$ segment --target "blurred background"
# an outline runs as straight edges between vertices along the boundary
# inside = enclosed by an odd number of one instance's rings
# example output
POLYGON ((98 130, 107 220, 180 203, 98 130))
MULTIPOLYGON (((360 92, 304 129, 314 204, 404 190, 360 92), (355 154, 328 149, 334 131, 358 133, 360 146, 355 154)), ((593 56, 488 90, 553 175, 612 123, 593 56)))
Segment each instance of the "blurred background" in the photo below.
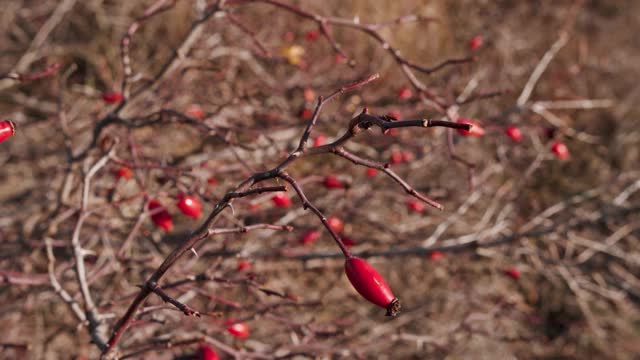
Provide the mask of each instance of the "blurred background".
POLYGON ((100 352, 68 303, 84 308, 76 273, 73 238, 84 248, 87 281, 107 337, 143 283, 169 253, 203 221, 219 199, 254 172, 272 169, 296 146, 318 97, 376 72, 382 78, 355 91, 343 94, 323 108, 311 139, 315 146, 343 135, 351 119, 367 107, 371 113, 403 119, 472 119, 484 129, 484 136, 468 136, 442 128, 404 128, 385 135, 375 128, 349 142, 345 148, 368 159, 386 162, 415 189, 444 205, 444 212, 421 206, 390 178, 330 154, 303 159, 288 169, 318 209, 345 222, 340 236, 383 275, 404 307, 396 319, 358 296, 343 274, 344 257, 316 216, 305 210, 291 189, 291 207, 280 207, 270 193, 240 199, 222 213, 215 227, 232 228, 261 223, 293 226, 293 231, 261 230, 209 237, 181 259, 161 281, 169 294, 204 314, 200 318, 189 317, 152 295, 119 345, 121 354, 131 358, 196 359, 198 344, 209 343, 224 358, 500 359, 523 358, 599 358, 636 359, 640 350, 640 194, 639 27, 640 1, 613 1, 231 1, 207 20, 198 22, 215 1, 2 0, 0 28, 0 118, 14 121, 17 134, 0 144, 0 318, 3 325, 0 358, 67 359, 97 358, 100 352), (376 36, 411 63, 431 68, 449 59, 465 59, 429 74, 414 70, 414 82, 376 36), (278 4, 286 4, 328 18, 327 30, 346 56, 339 55, 315 23, 278 4), (146 211, 149 199, 158 199, 172 216, 172 228, 166 232, 146 211), (177 204, 181 193, 195 195, 202 202, 203 214, 196 220, 182 214, 177 204), (250 329, 250 337, 238 340, 226 330, 229 319, 241 319, 250 329), (86 172, 112 149, 89 184, 86 207, 81 209, 86 172), (518 128, 521 138, 506 134, 508 127, 518 128), (566 146, 569 156, 559 155, 556 143, 566 146), (147 18, 144 12, 159 7, 165 10, 147 18), (335 177, 341 186, 327 186, 327 176, 335 177), (416 81, 427 88, 421 95, 416 81))

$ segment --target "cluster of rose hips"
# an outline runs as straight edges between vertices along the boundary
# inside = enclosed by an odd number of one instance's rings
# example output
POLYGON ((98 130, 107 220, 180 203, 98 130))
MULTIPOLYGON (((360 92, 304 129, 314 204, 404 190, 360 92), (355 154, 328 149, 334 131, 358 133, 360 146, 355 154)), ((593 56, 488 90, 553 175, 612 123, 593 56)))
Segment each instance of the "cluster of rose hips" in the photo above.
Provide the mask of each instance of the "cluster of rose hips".
MULTIPOLYGON (((473 125, 470 130, 457 129, 457 131, 463 136, 480 137, 485 135, 485 129, 481 126, 477 120, 473 120, 461 118, 457 121, 460 123, 473 125)), ((568 159, 570 156, 568 148, 564 143, 558 141, 554 141, 551 147, 551 151, 558 159, 563 160, 568 159)), ((519 128, 513 125, 509 125, 504 130, 505 134, 513 141, 517 143, 521 142, 523 138, 523 133, 519 128)))

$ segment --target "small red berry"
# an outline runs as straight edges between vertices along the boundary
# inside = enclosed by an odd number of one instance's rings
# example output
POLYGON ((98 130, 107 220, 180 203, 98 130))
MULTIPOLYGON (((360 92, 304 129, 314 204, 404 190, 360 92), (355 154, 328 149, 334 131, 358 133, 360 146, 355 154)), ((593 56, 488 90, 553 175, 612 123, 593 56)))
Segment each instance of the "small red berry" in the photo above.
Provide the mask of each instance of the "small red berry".
POLYGON ((485 130, 479 125, 477 121, 462 118, 457 121, 457 122, 463 124, 467 124, 472 125, 471 129, 469 130, 457 129, 457 130, 461 135, 466 136, 478 136, 476 137, 482 136, 485 134, 485 130))
POLYGON ((520 278, 521 274, 519 270, 515 267, 511 267, 504 270, 504 274, 510 277, 515 280, 517 280, 520 278))
POLYGON ((334 60, 335 63, 337 64, 341 64, 345 62, 346 62, 347 58, 341 54, 336 54, 334 60))
POLYGON ((468 45, 470 50, 473 51, 477 50, 479 48, 483 45, 484 40, 483 36, 479 35, 476 35, 470 39, 468 45))
POLYGON ((321 134, 314 139, 313 144, 314 147, 320 146, 326 144, 326 143, 328 139, 327 135, 321 134))
POLYGON ((307 88, 306 87, 303 91, 303 95, 306 102, 313 102, 316 98, 316 93, 313 89, 307 88))
POLYGON ((198 360, 218 360, 220 359, 218 353, 211 347, 205 344, 203 344, 199 347, 198 352, 198 360))
POLYGON ((15 134, 15 126, 13 122, 9 120, 3 120, 1 121, 0 122, 0 143, 1 143, 7 139, 15 134))
POLYGON ((287 208, 291 206, 291 200, 289 196, 285 193, 284 192, 280 192, 276 194, 271 198, 271 199, 273 203, 276 207, 287 208))
POLYGON ((241 339, 245 339, 249 337, 249 330, 248 326, 244 323, 235 323, 235 320, 232 319, 227 321, 227 325, 229 325, 226 330, 232 335, 237 338, 241 339))
POLYGON ((180 195, 178 203, 177 201, 177 206, 185 215, 196 219, 200 217, 202 211, 202 207, 200 202, 198 198, 193 196, 188 196, 180 195))
POLYGON ((430 251, 429 257, 431 260, 436 261, 442 259, 444 255, 442 252, 436 250, 431 252, 430 251))
POLYGON ((130 179, 133 177, 133 173, 131 169, 129 167, 123 166, 116 170, 115 174, 114 174, 116 178, 130 179))
POLYGON ((412 161, 415 157, 414 153, 410 151, 406 150, 404 151, 402 151, 402 161, 404 162, 408 162, 412 161))
POLYGON ((378 169, 374 168, 367 168, 366 172, 366 176, 369 177, 373 177, 377 175, 378 171, 378 169))
POLYGON ((521 141, 523 136, 521 130, 518 128, 514 126, 508 126, 505 130, 506 135, 510 138, 515 142, 519 142, 521 141))
POLYGON ((299 116, 300 118, 304 120, 306 120, 311 119, 312 115, 312 110, 307 108, 304 108, 300 111, 299 116))
POLYGON ((340 219, 338 217, 332 216, 327 219, 327 222, 329 226, 333 231, 337 233, 341 233, 344 229, 344 222, 340 219))
POLYGON ((334 175, 329 175, 324 179, 323 183, 326 188, 331 189, 341 189, 345 187, 343 183, 334 175))
POLYGON ((320 238, 321 234, 319 231, 315 230, 309 230, 300 238, 300 242, 304 245, 308 245, 313 243, 320 238))
POLYGON ((343 243, 346 247, 351 247, 355 245, 355 241, 352 238, 348 237, 342 237, 341 239, 343 243))
POLYGON ((306 40, 311 41, 317 40, 320 35, 320 33, 316 30, 312 30, 307 32, 306 32, 305 36, 306 40))
POLYGON ((196 104, 192 104, 187 108, 186 113, 189 116, 198 119, 202 120, 205 116, 205 114, 203 110, 200 106, 196 104))
POLYGON ((394 150, 391 154, 391 163, 393 164, 397 164, 402 163, 403 159, 403 154, 401 151, 394 150))
POLYGON ((252 265, 250 261, 246 260, 239 260, 237 266, 237 270, 240 271, 250 270, 252 267, 252 265))
POLYGON ((400 307, 399 300, 393 294, 385 280, 376 270, 376 269, 363 259, 355 257, 349 257, 345 262, 345 272, 349 280, 358 293, 367 300, 387 310, 387 316, 395 316, 399 311, 400 307))
POLYGON ((412 90, 406 87, 405 87, 398 89, 398 98, 402 100, 406 100, 411 98, 413 95, 412 90))
POLYGON ((172 216, 160 202, 156 200, 151 200, 148 205, 148 210, 152 213, 151 218, 153 223, 157 226, 163 229, 168 232, 172 230, 173 227, 172 216))
POLYGON ((207 184, 213 186, 218 184, 218 182, 217 178, 216 178, 212 176, 207 179, 207 184))
POLYGON ((426 209, 426 205, 422 202, 418 200, 413 199, 408 202, 407 205, 409 209, 410 210, 417 213, 421 213, 425 211, 426 209))
POLYGON ((102 94, 102 98, 104 102, 111 104, 115 104, 120 102, 124 99, 122 93, 114 91, 109 91, 111 92, 105 92, 102 94))
POLYGON ((570 155, 568 148, 566 145, 560 142, 554 142, 551 149, 552 151, 558 159, 563 160, 567 159, 571 156, 570 155))

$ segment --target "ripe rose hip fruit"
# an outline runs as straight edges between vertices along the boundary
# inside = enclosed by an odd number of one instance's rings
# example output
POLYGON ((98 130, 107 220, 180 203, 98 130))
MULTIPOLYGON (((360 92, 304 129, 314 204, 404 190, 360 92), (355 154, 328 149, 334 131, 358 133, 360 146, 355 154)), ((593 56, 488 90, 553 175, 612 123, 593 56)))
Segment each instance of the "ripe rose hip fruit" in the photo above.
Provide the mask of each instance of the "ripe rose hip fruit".
POLYGON ((1 143, 7 139, 15 134, 15 126, 13 122, 9 120, 3 120, 1 121, 0 122, 0 143, 1 143))
POLYGON ((271 199, 273 203, 276 207, 287 208, 291 206, 291 200, 289 196, 285 193, 282 192, 275 194, 271 199))
POLYGON ((469 44, 468 45, 470 50, 473 51, 477 50, 479 48, 483 45, 484 39, 481 35, 477 35, 475 36, 469 40, 469 44))
POLYGON ((377 175, 378 171, 378 169, 374 168, 367 168, 366 172, 366 176, 369 177, 373 177, 377 175))
POLYGON ((523 136, 522 133, 519 128, 518 128, 514 126, 508 126, 505 130, 506 135, 510 138, 515 142, 519 142, 521 141, 523 136))
POLYGON ((251 262, 247 260, 239 260, 237 266, 237 270, 240 271, 250 270, 252 266, 251 262))
POLYGON ((116 178, 130 179, 133 177, 133 173, 131 169, 129 167, 123 166, 119 168, 118 168, 115 173, 116 178))
POLYGON ((442 252, 436 250, 434 251, 433 251, 429 254, 429 258, 432 260, 436 261, 442 259, 444 255, 443 254, 442 252))
POLYGON ((314 139, 313 144, 314 147, 320 146, 326 144, 326 143, 328 139, 326 135, 322 134, 320 134, 314 139))
POLYGON ((192 104, 187 108, 186 113, 188 116, 201 120, 205 117, 205 114, 203 110, 200 106, 196 104, 192 104))
POLYGON ((400 304, 398 299, 394 295, 384 279, 368 262, 363 259, 355 257, 348 257, 345 263, 345 272, 349 280, 358 293, 367 300, 387 310, 387 316, 396 316, 400 309, 400 304))
POLYGON ((355 245, 355 241, 352 238, 348 237, 342 237, 341 239, 343 243, 346 247, 351 247, 355 245))
POLYGON ((231 320, 233 319, 227 321, 227 325, 229 325, 226 330, 233 336, 240 339, 244 339, 248 338, 250 333, 249 330, 248 326, 244 323, 235 323, 235 320, 231 320))
POLYGON ((563 160, 568 159, 570 156, 568 148, 566 145, 560 142, 554 142, 551 149, 552 151, 558 159, 563 160))
POLYGON ((333 175, 329 175, 324 179, 323 183, 326 188, 331 189, 341 189, 345 187, 343 183, 335 176, 333 175))
POLYGON ((306 120, 310 119, 312 115, 312 110, 307 108, 303 108, 300 112, 299 116, 300 116, 301 119, 306 120))
POLYGON ((178 198, 177 206, 185 215, 196 219, 200 217, 202 211, 202 207, 199 199, 193 196, 186 196, 181 194, 178 198))
POLYGON ((306 32, 305 36, 306 40, 313 41, 317 39, 320 35, 320 33, 316 30, 312 30, 307 32, 306 32))
POLYGON ((123 99, 123 95, 119 92, 113 91, 109 91, 111 92, 105 92, 102 94, 102 98, 104 102, 111 104, 115 104, 121 102, 123 99))
POLYGON ((220 359, 218 353, 211 347, 205 344, 203 344, 199 347, 198 352, 198 360, 218 360, 220 359))
POLYGON ((485 130, 479 125, 477 121, 462 118, 457 121, 457 122, 463 124, 467 124, 472 125, 471 130, 457 129, 458 133, 459 133, 464 136, 475 136, 477 137, 482 136, 485 134, 485 130))
POLYGON ((148 210, 152 213, 151 218, 153 223, 157 226, 163 229, 169 233, 173 227, 172 216, 160 202, 154 199, 149 202, 148 206, 148 210))
POLYGON ((327 222, 329 226, 333 231, 337 233, 341 233, 344 229, 344 222, 340 219, 338 217, 332 216, 327 219, 327 222))
POLYGON ((425 211, 426 209, 426 205, 422 202, 418 200, 413 199, 408 202, 407 205, 409 209, 410 210, 417 213, 421 213, 425 211))
POLYGON ((308 245, 313 243, 320 238, 321 234, 318 230, 308 230, 308 231, 304 233, 302 237, 300 239, 300 243, 304 245, 308 245))
POLYGON ((406 150, 404 151, 402 151, 402 162, 408 162, 412 161, 415 157, 414 153, 410 151, 406 150))
POLYGON ((403 87, 398 90, 398 98, 402 100, 406 100, 411 98, 413 95, 412 90, 406 87, 403 87))
POLYGON ((390 159, 392 164, 398 164, 403 162, 404 157, 402 152, 400 151, 395 150, 391 152, 391 159, 390 159))
POLYGON ((509 276, 510 277, 515 280, 517 280, 520 278, 521 274, 519 270, 515 267, 511 267, 504 270, 505 275, 509 276))

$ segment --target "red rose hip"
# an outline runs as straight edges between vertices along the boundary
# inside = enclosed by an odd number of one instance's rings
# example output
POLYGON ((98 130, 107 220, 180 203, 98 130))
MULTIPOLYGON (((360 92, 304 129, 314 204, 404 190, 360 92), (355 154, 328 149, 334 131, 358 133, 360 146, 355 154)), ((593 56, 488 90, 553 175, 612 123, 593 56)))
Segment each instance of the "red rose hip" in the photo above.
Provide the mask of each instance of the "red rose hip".
POLYGON ((15 134, 15 126, 13 122, 9 120, 3 120, 1 121, 0 122, 0 143, 1 143, 7 139, 15 134))
POLYGON ((177 206, 185 215, 196 219, 200 217, 202 211, 202 207, 199 199, 193 196, 187 196, 181 195, 178 199, 177 206))
POLYGON ((321 235, 319 231, 315 230, 310 230, 303 234, 304 235, 300 238, 300 242, 304 245, 312 244, 313 243, 320 238, 321 235))
POLYGON ((198 359, 201 360, 219 360, 219 356, 217 352, 212 348, 209 346, 205 344, 204 344, 199 347, 198 352, 198 359))
POLYGON ((113 91, 109 91, 111 92, 106 92, 102 94, 102 98, 104 102, 111 104, 115 104, 121 102, 123 99, 123 95, 119 92, 113 91))
POLYGON ((355 257, 348 257, 345 263, 345 272, 349 280, 358 293, 367 300, 387 310, 387 316, 396 316, 400 309, 400 305, 399 301, 393 294, 385 280, 376 270, 376 269, 363 259, 355 257))
POLYGON ((278 207, 287 208, 291 206, 291 200, 289 196, 285 193, 278 193, 271 198, 271 199, 275 206, 278 207))
POLYGON ((563 160, 567 159, 571 156, 570 155, 568 148, 566 145, 560 142, 555 142, 552 146, 551 150, 555 155, 558 159, 563 160))
POLYGON ((470 40, 468 45, 470 50, 473 51, 477 50, 479 48, 483 45, 484 39, 481 35, 477 35, 470 39, 470 40))
POLYGON ((172 216, 160 202, 156 200, 151 200, 148 205, 148 210, 150 211, 151 215, 152 222, 157 226, 163 229, 168 232, 171 231, 173 227, 172 216))
POLYGON ((514 126, 508 126, 505 130, 506 135, 512 140, 515 142, 519 142, 521 141, 523 136, 522 133, 519 128, 518 128, 514 126))
POLYGON ((335 176, 333 175, 329 175, 324 179, 323 183, 326 188, 331 189, 340 189, 344 188, 344 184, 335 176))
POLYGON ((344 222, 340 219, 338 217, 332 216, 327 219, 327 222, 329 226, 333 231, 337 233, 341 233, 344 229, 344 222))
POLYGON ((244 323, 240 322, 241 323, 233 323, 236 321, 232 320, 228 320, 230 321, 227 321, 227 325, 229 325, 226 330, 233 336, 240 339, 244 339, 248 338, 250 333, 249 330, 248 326, 244 323))

